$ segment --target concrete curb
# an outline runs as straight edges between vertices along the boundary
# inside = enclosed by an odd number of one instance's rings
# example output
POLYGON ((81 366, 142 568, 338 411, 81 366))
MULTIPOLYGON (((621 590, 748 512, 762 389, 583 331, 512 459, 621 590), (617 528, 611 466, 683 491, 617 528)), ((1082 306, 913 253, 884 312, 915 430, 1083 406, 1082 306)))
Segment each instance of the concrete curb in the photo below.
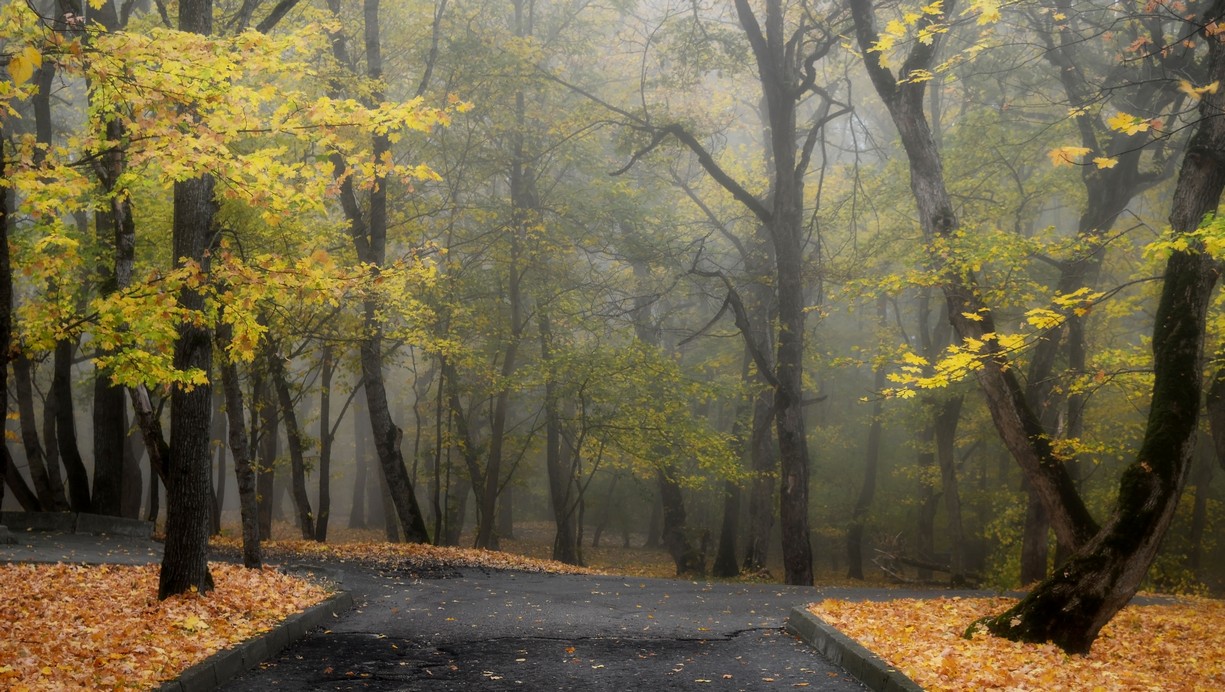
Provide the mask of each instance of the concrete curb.
POLYGON ((5 511, 0 513, 0 524, 16 531, 32 530, 95 535, 109 535, 145 539, 152 537, 153 526, 151 522, 133 519, 84 513, 64 512, 31 512, 5 511))
POLYGON ((924 692, 922 688, 904 674, 864 647, 813 615, 806 607, 797 607, 792 609, 786 624, 786 630, 815 648, 829 661, 844 668, 866 686, 876 692, 924 692))
POLYGON ((313 629, 353 608, 354 602, 350 592, 339 592, 328 599, 300 613, 289 616, 271 629, 251 639, 218 652, 201 662, 183 671, 176 679, 164 682, 158 690, 162 692, 211 692, 253 667, 273 657, 292 644, 303 638, 313 629))

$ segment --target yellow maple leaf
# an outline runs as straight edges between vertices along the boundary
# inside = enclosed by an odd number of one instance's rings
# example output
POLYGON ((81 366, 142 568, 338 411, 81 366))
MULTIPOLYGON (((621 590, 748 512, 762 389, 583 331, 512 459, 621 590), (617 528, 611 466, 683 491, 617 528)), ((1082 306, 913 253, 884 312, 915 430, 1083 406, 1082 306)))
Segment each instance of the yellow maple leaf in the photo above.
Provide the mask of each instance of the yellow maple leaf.
POLYGON ((1122 112, 1120 112, 1113 116, 1107 119, 1107 124, 1111 129, 1122 132, 1128 135, 1132 135, 1146 131, 1151 127, 1149 121, 1143 118, 1122 112))
POLYGON ((37 49, 31 46, 27 46, 9 59, 8 70, 13 82, 18 85, 25 84, 33 75, 34 71, 42 66, 42 55, 37 49))
POLYGON ((1180 80, 1179 86, 1179 90, 1191 97, 1194 100, 1198 101, 1205 94, 1216 94, 1219 88, 1219 81, 1215 81, 1208 85, 1201 87, 1194 87, 1188 80, 1180 80))
POLYGON ((1088 147, 1064 146, 1049 150, 1048 155, 1053 165, 1058 166, 1068 164, 1078 163, 1079 158, 1090 152, 1088 147))
POLYGON ((1096 157, 1091 161, 1100 169, 1107 169, 1115 167, 1118 163, 1118 159, 1111 157, 1096 157))

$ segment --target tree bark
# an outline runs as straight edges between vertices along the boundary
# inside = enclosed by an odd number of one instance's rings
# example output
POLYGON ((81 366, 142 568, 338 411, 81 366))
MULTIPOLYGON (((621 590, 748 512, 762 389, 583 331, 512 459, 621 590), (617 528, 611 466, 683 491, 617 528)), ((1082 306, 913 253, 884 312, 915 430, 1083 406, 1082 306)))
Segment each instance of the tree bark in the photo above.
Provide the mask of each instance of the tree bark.
POLYGON ((1023 481, 1024 491, 1027 497, 1025 518, 1023 528, 1020 561, 1020 584, 1024 586, 1040 581, 1047 575, 1050 550, 1048 543, 1050 524, 1041 497, 1034 492, 1028 481, 1023 481))
POLYGON ((947 524, 950 552, 950 581, 953 586, 962 586, 965 582, 965 538, 961 512, 961 504, 958 480, 956 469, 955 440, 963 399, 960 394, 938 403, 939 409, 934 421, 934 433, 936 448, 936 457, 941 473, 942 493, 947 515, 947 524))
POLYGON ((56 344, 54 355, 52 388, 54 399, 55 433, 57 440, 57 448, 67 476, 70 506, 73 512, 90 512, 92 508, 90 493, 90 481, 79 450, 74 411, 74 405, 71 385, 72 377, 72 362, 77 345, 75 339, 63 339, 56 344))
MULTIPOLYGON (((212 496, 210 447, 211 383, 190 388, 178 386, 171 393, 171 448, 167 481, 167 507, 166 540, 159 581, 159 599, 186 592, 193 588, 201 594, 213 589, 213 579, 208 567, 208 541, 212 496)), ((197 262, 207 272, 206 252, 216 208, 213 196, 214 181, 209 175, 174 184, 174 257, 197 262)), ((211 368, 212 340, 209 328, 186 323, 179 326, 173 364, 177 370, 198 369, 208 374, 211 368)), ((207 34, 211 26, 211 0, 182 0, 180 7, 180 27, 184 30, 207 34)), ((194 290, 185 287, 179 295, 180 305, 197 312, 205 307, 203 297, 194 290)))
MULTIPOLYGON (((248 431, 243 417, 244 405, 237 365, 228 358, 221 358, 221 379, 225 401, 225 411, 227 419, 227 439, 234 462, 234 468, 239 500, 241 527, 243 565, 248 568, 260 568, 262 564, 260 540, 259 511, 255 468, 250 455, 248 431)), ((228 342, 231 328, 223 325, 219 331, 219 343, 224 344, 228 342)))
MULTIPOLYGON (((383 373, 382 345, 383 333, 377 317, 378 306, 374 298, 365 301, 365 330, 360 342, 360 361, 376 451, 397 517, 403 529, 405 539, 411 542, 429 542, 428 532, 404 463, 400 445, 402 434, 391 418, 383 373)), ((387 233, 387 180, 382 176, 376 176, 364 215, 359 204, 351 177, 344 175, 347 163, 338 154, 332 157, 337 179, 341 180, 340 195, 358 258, 370 267, 375 276, 385 260, 387 233)), ((381 81, 383 77, 379 16, 379 0, 364 0, 363 8, 367 74, 372 80, 381 81)), ((384 135, 374 135, 373 140, 373 161, 391 153, 390 140, 384 135)), ((347 54, 342 37, 335 37, 332 44, 337 57, 346 63, 347 54)), ((370 96, 376 103, 383 96, 377 92, 370 96)))
POLYGON ((1204 538, 1208 525, 1208 507, 1211 483, 1213 479, 1215 467, 1212 451, 1201 446, 1193 461, 1192 480, 1195 489, 1190 528, 1188 532, 1188 553, 1186 557, 1186 567, 1198 581, 1204 582, 1203 566, 1204 538))
POLYGON ((41 511, 41 506, 35 493, 27 483, 12 459, 7 446, 2 446, 4 468, 0 472, 0 478, 4 479, 0 485, 6 485, 13 493, 13 497, 19 504, 23 511, 30 512, 41 511))
POLYGON ((13 378, 17 400, 21 438, 35 491, 41 505, 48 511, 66 511, 69 506, 65 496, 58 463, 49 464, 40 439, 34 405, 34 395, 32 377, 32 364, 26 355, 20 354, 13 359, 13 378))
POLYGON ((225 459, 227 420, 223 408, 223 392, 214 392, 212 403, 210 444, 215 450, 216 479, 214 483, 214 488, 210 529, 213 535, 221 535, 221 516, 224 506, 226 483, 225 459))
POLYGON ((741 499, 741 485, 730 480, 724 482, 722 494, 723 498, 722 519, 720 527, 719 541, 715 559, 712 566, 712 575, 719 578, 733 578, 738 576, 740 571, 736 553, 736 538, 739 526, 741 499))
POLYGON ((541 311, 537 321, 541 347, 541 360, 544 365, 545 377, 544 405, 546 418, 545 461, 550 493, 550 507, 554 518, 555 532, 552 554, 552 559, 568 564, 581 564, 577 535, 574 522, 572 495, 574 490, 574 479, 563 459, 561 433, 561 424, 552 361, 552 340, 551 319, 546 311, 541 311))
MULTIPOLYGON (((873 402, 864 458, 864 478, 854 506, 847 534, 848 578, 859 580, 864 580, 863 563, 863 535, 868 515, 874 500, 877 480, 883 424, 883 400, 878 396, 873 402)), ((886 382, 886 370, 883 363, 873 368, 873 391, 879 392, 884 389, 886 382)), ((877 300, 877 327, 883 329, 886 325, 887 318, 888 298, 882 294, 877 300)))
MULTIPOLYGON (((0 401, 8 402, 8 366, 12 358, 12 303, 13 293, 12 270, 9 246, 9 199, 6 184, 0 194, 0 401)), ((4 145, 4 132, 0 127, 0 181, 8 181, 4 145)), ((9 457, 7 444, 3 444, 3 454, 0 458, 0 464, 5 467, 0 470, 6 478, 10 470, 15 471, 9 457)), ((10 539, 6 530, 0 524, 0 539, 10 539)), ((0 506, 3 502, 3 484, 0 484, 0 506)))
POLYGON ((291 495, 295 509, 300 536, 305 540, 314 540, 315 536, 314 516, 307 491, 303 434, 299 425, 295 409, 295 402, 289 387, 286 369, 283 358, 273 352, 270 359, 270 373, 276 393, 286 433, 287 444, 290 456, 291 474, 291 495))
MULTIPOLYGON (((100 247, 113 249, 113 255, 108 263, 104 253, 98 265, 99 293, 109 295, 130 286, 135 252, 135 221, 128 191, 117 187, 127 165, 124 147, 118 144, 127 138, 128 132, 121 119, 113 118, 103 124, 107 141, 117 143, 101 155, 95 163, 95 169, 109 205, 95 217, 96 235, 100 247)), ((126 431, 124 423, 124 387, 109 382, 109 373, 95 366, 93 421, 93 449, 94 457, 93 502, 95 514, 120 515, 122 511, 125 478, 124 459, 126 431)), ((123 24, 115 0, 107 0, 91 18, 108 31, 121 30, 123 24)), ((107 355, 103 350, 96 355, 107 355)))
POLYGON ((804 92, 799 60, 792 55, 791 35, 784 29, 785 7, 779 0, 765 2, 765 31, 747 0, 736 0, 735 7, 742 27, 753 50, 769 122, 769 148, 774 167, 770 203, 762 219, 770 237, 774 255, 778 326, 774 367, 774 417, 780 462, 780 488, 779 513, 786 584, 810 586, 813 582, 813 560, 808 520, 809 467, 810 462, 803 406, 803 359, 807 302, 805 294, 803 241, 804 169, 808 162, 797 157, 797 104, 804 92))
MULTIPOLYGON (((169 467, 167 471, 167 512, 165 548, 159 578, 159 600, 195 589, 201 595, 213 589, 213 580, 207 563, 210 501, 212 494, 209 458, 209 430, 212 384, 206 383, 192 388, 176 387, 171 394, 171 433, 169 467)), ((214 197, 214 179, 207 174, 196 178, 175 183, 172 234, 173 256, 177 267, 185 261, 195 262, 203 273, 208 269, 207 253, 217 206, 214 197)), ((199 369, 207 376, 211 369, 212 339, 208 327, 185 323, 179 326, 173 364, 177 370, 199 369)), ((212 31, 212 0, 179 0, 179 30, 206 35, 212 31)), ((178 298, 180 306, 192 311, 203 311, 204 297, 194 289, 183 288, 178 298)))
POLYGON ((680 486, 665 468, 657 468, 657 477, 663 516, 661 534, 661 541, 675 563, 677 576, 685 576, 700 577, 705 575, 705 566, 699 550, 694 547, 685 534, 686 528, 686 514, 680 486))
MULTIPOLYGON (((1204 94, 1200 102, 1200 116, 1179 173, 1170 218, 1172 231, 1190 242, 1190 251, 1173 251, 1167 261, 1153 332, 1154 381, 1147 428, 1135 459, 1123 473, 1114 510, 1103 528, 1054 574, 1039 584, 1017 606, 985 622, 990 632, 1017 641, 1050 641, 1071 653, 1087 653, 1102 627, 1133 597, 1148 570, 1173 517, 1190 469, 1200 404, 1203 341, 1210 294, 1219 277, 1220 265, 1202 251, 1199 241, 1190 236, 1218 206, 1225 183, 1225 122, 1218 115, 1225 106, 1225 93, 1204 94)), ((1204 32, 1203 38, 1209 47, 1207 81, 1225 80, 1225 46, 1218 37, 1204 32)), ((1225 1, 1217 0, 1197 25, 1207 26, 1225 16, 1225 1)))
POLYGON ((125 432, 124 451, 124 471, 123 494, 121 504, 121 515, 128 518, 139 519, 144 491, 144 481, 142 472, 140 468, 140 460, 143 454, 139 434, 134 430, 125 408, 123 419, 125 432))
POLYGON ((316 520, 314 541, 326 542, 328 525, 330 514, 330 482, 333 433, 331 418, 331 389, 335 366, 332 350, 330 346, 324 346, 321 365, 320 424, 320 435, 318 495, 319 509, 316 520))
POLYGON ((369 462, 366 452, 366 437, 370 427, 365 411, 365 406, 361 397, 356 397, 354 403, 353 425, 354 447, 353 453, 355 472, 351 503, 351 508, 348 525, 350 529, 367 527, 367 505, 368 499, 366 491, 369 462))
POLYGON ((259 536, 271 540, 272 530, 276 465, 278 454, 279 422, 276 402, 266 361, 273 357, 266 348, 261 348, 261 353, 251 373, 251 382, 253 406, 251 414, 252 430, 259 461, 256 470, 256 491, 258 510, 259 536))

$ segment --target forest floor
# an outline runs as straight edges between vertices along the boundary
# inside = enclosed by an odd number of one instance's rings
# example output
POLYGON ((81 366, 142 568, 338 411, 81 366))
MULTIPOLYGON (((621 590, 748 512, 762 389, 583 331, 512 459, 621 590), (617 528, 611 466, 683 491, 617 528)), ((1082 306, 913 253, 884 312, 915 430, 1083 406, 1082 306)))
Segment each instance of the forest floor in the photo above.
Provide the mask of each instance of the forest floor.
MULTIPOLYGON (((1068 657, 1050 647, 1011 644, 980 635, 966 641, 960 637, 968 623, 1005 605, 997 599, 823 585, 814 591, 765 584, 768 575, 752 575, 741 583, 666 582, 646 578, 671 576, 671 564, 664 552, 615 544, 585 551, 589 568, 576 568, 536 558, 550 551, 545 530, 528 526, 513 540, 503 540, 504 552, 386 544, 373 532, 339 532, 328 546, 290 539, 284 530, 266 545, 266 559, 273 564, 328 563, 357 578, 343 585, 364 584, 381 599, 400 598, 426 585, 462 595, 438 602, 456 609, 470 591, 473 577, 490 593, 489 602, 468 607, 498 609, 515 589, 531 585, 530 598, 573 590, 609 601, 579 619, 578 625, 599 629, 624 620, 626 611, 651 627, 660 623, 600 584, 606 581, 621 590, 630 575, 662 593, 653 608, 663 608, 690 589, 701 598, 726 593, 715 602, 771 597, 770 626, 753 629, 752 659, 766 651, 789 661, 798 653, 779 649, 779 617, 785 617, 785 606, 825 598, 813 611, 929 689, 1225 690, 1225 604, 1207 599, 1160 599, 1160 605, 1129 607, 1109 626, 1089 657, 1068 657)), ((148 687, 205 657, 327 596, 318 585, 267 570, 252 572, 215 562, 218 590, 210 599, 197 596, 157 603, 155 566, 0 564, 0 588, 7 605, 0 609, 0 687, 17 690, 65 687, 148 687)), ((437 606, 412 616, 407 608, 424 606, 407 602, 386 609, 386 617, 410 629, 437 606)), ((102 561, 156 562, 156 543, 138 550, 102 555, 102 561)), ((399 645, 453 658, 462 647, 452 642, 440 649, 405 639, 399 645)), ((741 629, 708 635, 721 646, 746 646, 741 629)), ((214 547, 220 559, 233 560, 238 541, 223 537, 214 547)), ((753 689, 777 688, 784 679, 765 674, 754 679, 753 689)), ((627 637, 624 632, 597 633, 581 640, 589 644, 606 635, 608 646, 627 637)), ((541 637, 503 635, 500 640, 525 648, 541 637)), ((475 652, 487 656, 492 640, 483 625, 475 652)), ((577 635, 576 624, 567 620, 570 631, 544 638, 555 643, 558 636, 577 635)), ((675 638, 677 647, 693 641, 692 634, 675 638)), ((840 676, 830 674, 827 681, 843 689, 840 676)), ((458 627, 451 617, 433 627, 458 627)), ((676 617, 694 617, 692 606, 676 617)), ((625 668, 641 676, 638 665, 625 668)))

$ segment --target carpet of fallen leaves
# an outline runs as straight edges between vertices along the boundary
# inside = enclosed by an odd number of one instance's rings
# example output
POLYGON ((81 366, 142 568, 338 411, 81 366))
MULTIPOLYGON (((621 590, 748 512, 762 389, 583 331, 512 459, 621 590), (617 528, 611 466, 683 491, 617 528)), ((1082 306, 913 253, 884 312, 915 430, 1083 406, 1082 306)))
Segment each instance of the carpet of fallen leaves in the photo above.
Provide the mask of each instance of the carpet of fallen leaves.
POLYGON ((1016 601, 1004 598, 947 598, 927 600, 903 599, 875 603, 827 600, 808 607, 812 613, 869 649, 927 690, 1066 690, 1111 692, 1129 690, 1225 690, 1225 603, 1201 598, 1180 598, 1169 603, 1128 606, 1105 627, 1088 656, 1069 656, 1053 645, 1018 644, 980 632, 968 640, 961 636, 969 624, 982 617, 1001 612, 1016 601))
MULTIPOLYGON (((436 546, 426 544, 396 543, 369 541, 342 543, 321 543, 305 540, 264 541, 261 545, 266 560, 277 562, 312 559, 363 562, 393 569, 433 571, 442 568, 475 568, 563 574, 596 574, 593 570, 550 560, 528 557, 507 552, 436 546)), ((209 544, 215 549, 230 552, 241 550, 241 540, 234 537, 212 537, 209 544)))
POLYGON ((267 630, 286 617, 325 599, 329 592, 322 586, 267 569, 253 570, 214 562, 211 567, 216 589, 205 597, 192 594, 157 601, 158 566, 99 566, 32 564, 0 565, 0 593, 5 601, 0 611, 0 689, 11 690, 152 688, 219 650, 267 630))

